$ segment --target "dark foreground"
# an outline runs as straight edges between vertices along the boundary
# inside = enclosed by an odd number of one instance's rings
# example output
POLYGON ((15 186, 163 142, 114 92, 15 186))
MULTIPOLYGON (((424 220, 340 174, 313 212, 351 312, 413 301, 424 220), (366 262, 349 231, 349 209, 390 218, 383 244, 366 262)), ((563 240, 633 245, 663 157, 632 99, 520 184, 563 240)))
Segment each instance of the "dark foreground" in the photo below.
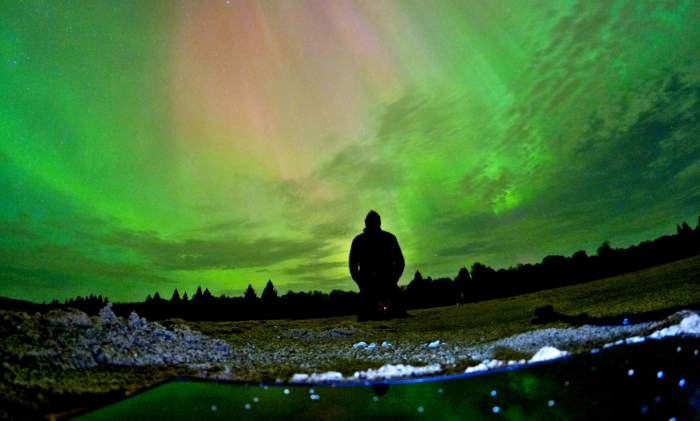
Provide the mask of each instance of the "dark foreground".
MULTIPOLYGON (((606 344, 637 336, 643 336, 681 321, 666 317, 682 309, 698 309, 700 300, 700 256, 608 279, 526 295, 464 305, 413 311, 408 319, 360 323, 351 317, 305 320, 281 320, 234 322, 195 322, 168 320, 159 325, 136 318, 113 320, 108 317, 92 318, 79 314, 57 314, 55 319, 14 311, 0 311, 0 418, 29 419, 68 415, 81 408, 93 408, 143 388, 174 377, 201 377, 258 383, 289 382, 296 373, 309 375, 334 371, 349 379, 358 371, 375 369, 388 364, 408 364, 416 367, 439 366, 439 374, 445 376, 458 374, 487 360, 528 360, 540 347, 548 345, 570 353, 587 353, 606 344), (534 309, 548 305, 555 307, 550 321, 535 317, 534 309), (376 343, 376 348, 352 346, 360 342, 376 343), (426 344, 440 340, 439 346, 431 348, 426 344), (630 325, 621 325, 626 317, 630 325)), ((333 392, 325 393, 308 405, 327 401, 333 392)))
POLYGON ((220 419, 301 420, 322 419, 345 420, 372 419, 438 419, 583 420, 620 420, 625 419, 700 420, 700 337, 671 337, 608 348, 594 354, 584 353, 518 368, 506 368, 483 374, 469 374, 425 379, 348 385, 272 385, 180 380, 172 381, 77 418, 83 420, 165 419, 220 419))

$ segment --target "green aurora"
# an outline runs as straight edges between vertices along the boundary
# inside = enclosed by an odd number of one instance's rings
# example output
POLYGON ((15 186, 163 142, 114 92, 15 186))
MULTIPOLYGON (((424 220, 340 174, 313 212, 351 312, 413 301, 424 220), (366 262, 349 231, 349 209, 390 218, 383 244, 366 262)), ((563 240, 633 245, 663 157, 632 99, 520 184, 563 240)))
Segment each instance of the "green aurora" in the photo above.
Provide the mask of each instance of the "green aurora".
POLYGON ((670 233, 679 221, 695 222, 700 209, 700 3, 696 1, 492 1, 219 0, 62 2, 7 0, 0 9, 0 295, 39 302, 100 293, 115 301, 139 301, 156 291, 168 298, 173 289, 192 294, 199 284, 216 294, 240 295, 249 283, 260 291, 269 278, 280 291, 356 289, 347 269, 349 247, 370 208, 382 215, 384 228, 397 236, 406 256, 405 284, 417 269, 426 275, 455 277, 460 267, 479 261, 497 268, 540 261, 544 256, 594 250, 606 239, 619 248, 670 233))

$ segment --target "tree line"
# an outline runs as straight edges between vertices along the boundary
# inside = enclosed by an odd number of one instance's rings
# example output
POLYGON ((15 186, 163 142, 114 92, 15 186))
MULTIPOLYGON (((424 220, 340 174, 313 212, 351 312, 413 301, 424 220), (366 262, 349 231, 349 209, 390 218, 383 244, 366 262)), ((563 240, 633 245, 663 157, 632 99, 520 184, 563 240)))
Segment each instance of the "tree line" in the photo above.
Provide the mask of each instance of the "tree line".
MULTIPOLYGON (((700 217, 694 230, 685 222, 676 226, 676 235, 668 235, 627 248, 612 248, 609 241, 602 242, 595 255, 589 256, 583 249, 568 257, 552 254, 536 264, 519 264, 514 267, 496 270, 479 262, 474 263, 470 269, 462 267, 455 278, 424 278, 418 270, 408 285, 401 286, 408 309, 424 308, 474 302, 519 295, 601 279, 651 267, 700 254, 700 217)), ((302 292, 290 291, 280 297, 270 279, 259 297, 251 284, 241 297, 213 296, 207 287, 203 292, 201 286, 191 298, 185 292, 181 297, 177 288, 169 299, 162 298, 158 292, 148 296, 144 302, 130 303, 113 303, 113 310, 117 315, 126 316, 133 310, 141 316, 154 320, 177 318, 196 321, 207 320, 293 319, 341 316, 355 314, 359 305, 359 294, 352 291, 333 290, 330 294, 318 291, 302 292)), ((67 300, 61 305, 56 299, 46 307, 53 308, 64 306, 77 308, 90 314, 95 314, 109 301, 105 296, 92 296, 67 300)))

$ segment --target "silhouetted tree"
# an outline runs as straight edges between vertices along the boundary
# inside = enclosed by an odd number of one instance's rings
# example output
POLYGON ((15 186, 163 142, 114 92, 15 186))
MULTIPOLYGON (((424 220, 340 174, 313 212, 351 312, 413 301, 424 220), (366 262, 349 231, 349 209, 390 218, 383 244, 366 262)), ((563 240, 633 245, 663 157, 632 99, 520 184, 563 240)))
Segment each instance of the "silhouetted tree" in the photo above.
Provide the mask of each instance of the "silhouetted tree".
POLYGON ((492 293, 496 287, 495 283, 496 271, 490 267, 477 262, 471 266, 472 283, 474 286, 474 301, 481 301, 490 298, 492 293))
POLYGON ((278 295, 277 291, 270 280, 268 280, 268 282, 265 287, 261 295, 261 300, 264 302, 271 302, 277 299, 278 295))
POLYGON ((204 299, 208 299, 207 300, 212 298, 212 294, 209 292, 208 288, 206 288, 202 296, 204 299))
POLYGON ((158 292, 156 292, 153 298, 154 301, 160 301, 161 299, 161 298, 158 292))
POLYGON ((198 286, 197 290, 195 294, 192 299, 195 301, 201 299, 203 295, 201 288, 201 286, 198 286))
POLYGON ((175 289, 171 299, 170 301, 173 302, 179 302, 181 299, 179 293, 177 289, 175 289))
POLYGON ((587 258, 588 260, 588 256, 585 250, 581 250, 576 252, 572 255, 572 259, 575 261, 580 262, 584 262, 587 258))
POLYGON ((183 301, 186 302, 190 299, 189 298, 187 294, 187 292, 185 292, 183 296, 183 301))
POLYGON ((610 245, 610 241, 606 239, 597 250, 597 256, 598 256, 604 259, 609 258, 612 254, 613 250, 610 245))
POLYGON ((147 297, 145 302, 148 303, 152 302, 152 299, 150 293, 147 297))
POLYGON ((255 300, 257 299, 257 295, 251 284, 249 284, 249 285, 245 292, 244 293, 244 299, 249 300, 247 301, 255 300))
POLYGON ((692 228, 685 222, 683 222, 681 228, 681 234, 684 235, 688 235, 692 234, 692 228))
POLYGON ((457 284, 459 296, 458 299, 461 301, 465 299, 467 295, 469 286, 472 280, 469 272, 466 267, 462 267, 458 273, 457 277, 455 279, 455 283, 457 284))
POLYGON ((418 270, 414 275, 414 279, 410 282, 406 288, 407 297, 409 302, 408 305, 413 308, 419 308, 425 306, 429 291, 431 278, 425 279, 418 270))

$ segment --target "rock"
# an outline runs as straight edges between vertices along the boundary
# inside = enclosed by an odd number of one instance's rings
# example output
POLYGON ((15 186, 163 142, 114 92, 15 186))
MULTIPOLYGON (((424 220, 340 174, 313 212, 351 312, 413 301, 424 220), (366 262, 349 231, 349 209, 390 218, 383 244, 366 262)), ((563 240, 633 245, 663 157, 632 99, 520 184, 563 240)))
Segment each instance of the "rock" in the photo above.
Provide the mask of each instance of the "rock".
POLYGON ((437 341, 432 342, 427 345, 430 348, 435 348, 439 346, 440 344, 440 340, 435 340, 437 341))
POLYGON ((205 364, 224 361, 231 353, 231 346, 223 340, 212 340, 198 332, 193 332, 187 327, 178 325, 171 331, 156 323, 149 323, 144 319, 140 319, 136 313, 131 313, 126 321, 115 316, 109 304, 100 311, 100 316, 89 319, 86 314, 74 309, 62 310, 54 310, 39 319, 24 320, 22 332, 17 334, 31 339, 27 347, 13 352, 20 359, 26 357, 39 362, 63 369, 84 369, 101 365, 124 366, 141 366, 185 363, 190 365, 205 364))
POLYGON ((367 343, 363 341, 353 344, 353 348, 367 347, 367 343))
POLYGON ((112 310, 112 304, 113 303, 109 302, 99 312, 99 317, 101 322, 108 323, 114 322, 116 321, 116 317, 112 310))
POLYGON ((389 343, 385 341, 380 345, 383 347, 390 347, 393 346, 389 343))
POLYGON ((43 316, 44 320, 46 320, 50 326, 61 327, 77 327, 86 328, 91 326, 91 321, 87 314, 79 310, 71 308, 67 308, 66 310, 56 309, 50 311, 43 316))
POLYGON ((132 311, 129 315, 128 318, 128 325, 132 327, 142 327, 146 326, 146 321, 145 317, 144 319, 139 318, 139 317, 137 313, 132 311))

